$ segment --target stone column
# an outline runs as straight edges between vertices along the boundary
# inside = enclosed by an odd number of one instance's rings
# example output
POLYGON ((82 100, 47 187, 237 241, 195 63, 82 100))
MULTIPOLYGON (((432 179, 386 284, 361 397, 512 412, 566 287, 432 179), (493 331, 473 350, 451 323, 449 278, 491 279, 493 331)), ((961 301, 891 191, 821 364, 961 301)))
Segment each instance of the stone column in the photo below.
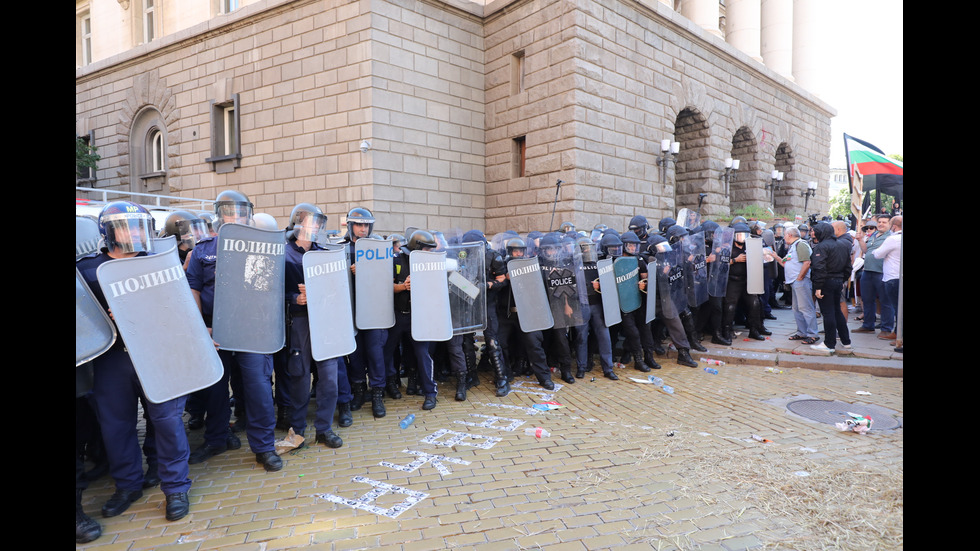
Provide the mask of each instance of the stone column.
POLYGON ((720 14, 719 7, 719 2, 716 0, 685 0, 681 6, 681 14, 683 15, 710 33, 721 38, 722 34, 718 26, 720 14))
POLYGON ((761 63, 763 59, 761 52, 761 0, 728 0, 726 15, 726 41, 734 47, 745 53, 761 63))
POLYGON ((822 47, 821 38, 828 35, 828 29, 832 29, 833 25, 826 21, 829 10, 817 0, 793 0, 793 34, 792 71, 795 82, 813 93, 821 93, 820 87, 837 86, 841 84, 837 82, 821 82, 821 62, 822 56, 826 55, 826 49, 822 47))
POLYGON ((793 17, 793 3, 787 0, 761 0, 761 53, 766 66, 792 81, 793 17))

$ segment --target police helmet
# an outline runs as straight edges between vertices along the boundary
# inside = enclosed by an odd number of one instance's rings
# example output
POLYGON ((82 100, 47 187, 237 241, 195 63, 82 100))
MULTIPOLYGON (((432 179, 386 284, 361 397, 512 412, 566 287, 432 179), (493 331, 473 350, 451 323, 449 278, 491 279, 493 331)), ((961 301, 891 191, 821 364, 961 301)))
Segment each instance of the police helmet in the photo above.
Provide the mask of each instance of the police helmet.
POLYGON ((641 215, 636 215, 631 218, 628 228, 638 236, 644 236, 648 233, 649 225, 647 219, 641 215))
POLYGON ((623 240, 614 232, 604 234, 600 242, 600 247, 603 254, 606 258, 614 258, 622 256, 623 248, 623 240))
POLYGON ((561 241, 557 235, 558 234, 550 233, 545 235, 540 239, 539 246, 540 254, 544 260, 552 263, 558 260, 561 248, 561 241))
POLYGON ((315 242, 320 234, 325 228, 328 218, 319 207, 309 203, 299 203, 292 209, 286 235, 288 239, 315 242))
POLYGON ((124 253, 145 252, 152 252, 152 236, 153 219, 148 210, 141 205, 127 201, 116 201, 106 205, 100 213, 98 221, 99 229, 107 250, 124 253))
POLYGON ((558 231, 563 234, 576 231, 576 228, 574 224, 566 221, 561 223, 558 231))
POLYGON ((267 213, 254 213, 252 220, 252 225, 257 228, 272 231, 276 231, 280 230, 278 222, 275 217, 267 213))
POLYGON ((582 262, 593 263, 597 262, 596 244, 592 240, 587 237, 579 237, 576 241, 582 255, 582 262))
POLYGON ((469 243, 478 242, 486 244, 487 240, 485 235, 481 230, 472 229, 462 234, 462 243, 469 243))
POLYGON ((661 233, 665 233, 671 227, 677 224, 676 220, 670 217, 666 217, 661 219, 658 225, 658 228, 661 233))
POLYGON ((736 242, 743 243, 747 237, 751 232, 751 230, 747 224, 743 222, 740 222, 733 224, 732 228, 735 233, 734 238, 736 242))
POLYGON ((347 222, 346 220, 348 236, 352 241, 357 239, 353 232, 353 224, 366 224, 369 226, 368 231, 368 235, 372 234, 375 221, 374 216, 367 208, 357 207, 350 210, 347 215, 347 222))
POLYGON ((392 234, 388 236, 388 239, 392 241, 394 249, 398 249, 406 243, 406 239, 404 235, 398 234, 392 234))
POLYGON ((211 225, 216 232, 223 223, 236 223, 248 225, 252 219, 253 209, 253 205, 245 194, 235 190, 225 190, 218 195, 215 202, 215 209, 216 219, 211 225))
POLYGON ((506 253, 508 257, 524 257, 527 250, 527 246, 524 240, 519 237, 514 237, 506 241, 505 248, 506 246, 506 253), (514 252, 520 252, 520 255, 515 255, 514 252))
POLYGON ((679 225, 674 225, 667 230, 667 237, 671 245, 674 245, 684 237, 689 234, 688 230, 684 227, 679 225))
POLYGON ((410 251, 423 250, 423 248, 427 248, 431 249, 436 248, 438 244, 435 238, 431 232, 424 230, 415 230, 409 238, 405 247, 410 251))
POLYGON ((647 249, 650 254, 662 253, 671 251, 672 248, 666 238, 658 234, 654 234, 649 236, 647 240, 647 249))
POLYGON ((729 227, 733 227, 738 223, 747 223, 747 219, 743 216, 738 216, 734 217, 731 221, 729 227))
POLYGON ((188 211, 181 210, 172 212, 166 219, 164 224, 164 228, 157 237, 176 236, 179 242, 183 244, 189 249, 193 249, 197 242, 210 236, 207 227, 207 223, 199 217, 188 211))
POLYGON ((632 231, 627 231, 620 235, 620 238, 623 244, 623 254, 629 256, 637 256, 640 251, 641 241, 637 234, 632 231))

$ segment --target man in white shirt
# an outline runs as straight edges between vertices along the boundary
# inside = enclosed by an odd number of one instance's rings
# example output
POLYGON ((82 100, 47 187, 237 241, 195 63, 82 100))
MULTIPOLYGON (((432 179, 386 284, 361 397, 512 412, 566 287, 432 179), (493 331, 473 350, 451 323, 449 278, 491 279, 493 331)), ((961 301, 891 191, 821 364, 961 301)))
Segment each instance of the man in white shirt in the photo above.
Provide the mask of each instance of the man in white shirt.
MULTIPOLYGON (((897 312, 899 288, 899 281, 902 241, 902 231, 903 227, 902 216, 896 216, 891 219, 890 230, 891 234, 879 248, 873 251, 873 255, 879 259, 883 259, 883 279, 885 290, 883 300, 888 301, 891 312, 897 312)), ((878 335, 878 339, 889 340, 896 340, 896 332, 884 333, 878 335)), ((883 319, 882 324, 886 324, 883 319)))

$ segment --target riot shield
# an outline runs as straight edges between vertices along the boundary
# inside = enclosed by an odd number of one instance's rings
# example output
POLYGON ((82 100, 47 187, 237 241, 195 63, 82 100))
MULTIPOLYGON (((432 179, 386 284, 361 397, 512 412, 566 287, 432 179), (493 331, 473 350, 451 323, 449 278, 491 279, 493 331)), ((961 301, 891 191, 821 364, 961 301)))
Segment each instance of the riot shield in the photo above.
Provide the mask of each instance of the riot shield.
POLYGON ((446 266, 446 251, 436 252, 415 250, 410 253, 411 300, 412 338, 416 341, 447 341, 453 337, 453 329, 449 297, 449 288, 446 266))
POLYGON ((698 211, 686 208, 683 208, 678 211, 676 219, 677 224, 682 226, 689 230, 692 230, 698 227, 701 223, 701 218, 698 211))
POLYGON ((507 267, 515 303, 518 312, 521 329, 526 333, 548 329, 554 327, 554 322, 543 280, 540 265, 536 258, 517 258, 509 261, 507 267))
POLYGON ((341 248, 329 251, 309 251, 303 255, 303 269, 307 299, 312 354, 313 360, 320 361, 347 355, 353 352, 356 348, 350 287, 349 268, 345 253, 341 248))
POLYGON ((619 299, 613 263, 613 258, 598 260, 597 264, 603 310, 606 326, 610 327, 622 321, 619 299))
POLYGON ((96 252, 99 250, 99 243, 101 238, 98 223, 86 216, 76 216, 76 260, 83 257, 96 252))
POLYGON ((711 297, 722 297, 726 295, 734 233, 733 228, 719 228, 714 234, 712 249, 714 260, 709 264, 708 283, 707 282, 708 292, 711 297))
POLYGON ((683 252, 685 279, 688 301, 688 306, 692 309, 696 308, 708 300, 708 276, 705 258, 705 240, 702 232, 685 235, 680 242, 680 246, 683 252))
POLYGON ((222 224, 219 230, 217 249, 213 325, 213 338, 224 350, 269 354, 279 351, 285 345, 285 230, 265 230, 239 224, 222 224))
POLYGON ((648 276, 646 294, 647 292, 647 299, 645 315, 645 323, 651 323, 656 317, 656 306, 658 298, 657 291, 657 264, 656 259, 652 259, 647 265, 647 270, 648 276))
POLYGON ((616 287, 619 298, 620 309, 625 313, 633 312, 641 306, 642 301, 638 284, 639 282, 639 269, 638 258, 633 256, 624 256, 616 259, 613 264, 615 277, 616 287))
POLYGON ((177 240, 176 236, 167 236, 169 237, 157 238, 151 238, 152 242, 152 249, 155 254, 164 253, 177 246, 177 240))
POLYGON ((374 329, 387 329, 395 325, 393 277, 393 242, 386 240, 363 238, 357 240, 354 247, 355 281, 355 303, 354 310, 356 327, 361 330, 374 329))
POLYGON ((539 256, 547 294, 554 323, 553 327, 557 329, 580 326, 584 323, 583 310, 583 297, 580 292, 579 285, 579 277, 583 273, 581 257, 562 247, 557 252, 557 256, 550 260, 539 256))
POLYGON ((117 324, 147 399, 153 403, 160 403, 210 386, 222 378, 223 367, 187 282, 176 247, 161 254, 113 260, 103 263, 97 270, 98 280, 117 324))
POLYGON ((657 286, 663 315, 668 319, 675 319, 680 312, 687 308, 687 297, 683 266, 683 253, 679 248, 656 254, 658 269, 658 281, 657 286))
POLYGON ((449 299, 454 336, 485 330, 487 321, 485 252, 487 247, 482 243, 466 243, 448 246, 446 253, 448 263, 452 269, 448 275, 449 299))
POLYGON ((745 243, 746 247, 747 293, 759 295, 764 293, 763 240, 754 236, 746 239, 745 243))
POLYGON ((100 304, 94 297, 90 289, 76 268, 76 367, 99 356, 111 348, 117 336, 116 328, 100 304))

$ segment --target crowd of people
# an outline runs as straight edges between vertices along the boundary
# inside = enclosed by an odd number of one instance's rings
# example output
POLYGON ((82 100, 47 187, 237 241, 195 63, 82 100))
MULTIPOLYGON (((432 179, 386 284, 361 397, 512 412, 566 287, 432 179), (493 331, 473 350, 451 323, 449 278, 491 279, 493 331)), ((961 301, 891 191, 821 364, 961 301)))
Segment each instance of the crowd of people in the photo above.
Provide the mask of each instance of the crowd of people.
MULTIPOLYGON (((450 381, 460 402, 487 371, 497 397, 507 396, 515 376, 534 376, 544 389, 554 389, 551 365, 565 384, 573 384, 593 370, 596 356, 604 378, 619 380, 613 366, 621 362, 642 373, 663 367, 656 360, 676 350, 675 363, 697 368, 690 350, 706 351, 702 341, 730 347, 738 324, 744 326, 750 339, 764 340, 771 332, 764 326, 780 300, 791 303, 798 329, 791 337, 825 353, 850 345, 844 302, 855 259, 864 258, 858 279, 864 304, 863 326, 855 332, 874 332, 880 319, 881 339, 894 339, 902 217, 879 216, 850 233, 844 222, 772 226, 738 217, 723 225, 687 211, 651 227, 644 216, 635 216, 621 232, 600 224, 587 233, 564 222, 558 231, 498 234, 488 238, 479 230, 448 232, 417 230, 383 236, 374 234, 375 217, 367 208, 353 208, 347 215, 345 236, 328 237, 326 215, 315 205, 302 203, 293 208, 285 234, 279 285, 268 286, 285 304, 285 346, 277 351, 230 350, 215 342, 223 370, 212 386, 159 404, 148 402, 123 341, 118 341, 91 362, 93 381, 77 401, 76 430, 76 540, 89 542, 102 534, 99 524, 83 512, 80 499, 89 479, 108 472, 117 489, 101 509, 104 517, 120 515, 149 488, 159 485, 166 498, 166 519, 176 521, 189 513, 190 466, 241 447, 242 431, 258 464, 271 473, 284 467, 275 449, 275 429, 306 435, 310 401, 315 401, 313 445, 344 446, 334 427, 354 426, 356 413, 369 403, 372 418, 386 417, 385 401, 404 399, 403 394, 421 396, 423 411, 437 408, 440 382, 450 381), (357 329, 352 352, 314 360, 313 343, 326 337, 309 310, 315 290, 308 295, 304 255, 319 250, 344 250, 351 300, 360 312, 337 308, 332 322, 336 328, 357 329), (438 309, 421 265, 412 261, 413 251, 447 252, 446 274, 478 258, 481 274, 457 287, 466 292, 450 293, 450 309, 438 309), (413 338, 413 297, 433 328, 448 327, 447 339, 427 341, 413 338), (142 405, 147 427, 142 448, 137 433, 138 404, 142 405), (381 242, 390 254, 364 255, 363 244, 381 242), (186 432, 203 429, 203 444, 191 451, 186 432), (479 317, 477 331, 456 319, 457 314, 479 317), (820 343, 817 304, 826 330, 820 343), (457 252, 466 243, 474 257, 457 252), (99 465, 86 473, 84 459, 99 465)), ((178 210, 169 217, 159 237, 174 236, 189 288, 209 333, 217 319, 215 293, 221 257, 230 247, 220 245, 222 225, 275 228, 275 221, 252 212, 252 202, 241 192, 230 190, 218 194, 213 217, 178 210)), ((111 260, 154 254, 152 218, 142 206, 122 201, 106 205, 98 219, 102 247, 76 260, 76 268, 102 307, 111 315, 96 269, 111 260)))

